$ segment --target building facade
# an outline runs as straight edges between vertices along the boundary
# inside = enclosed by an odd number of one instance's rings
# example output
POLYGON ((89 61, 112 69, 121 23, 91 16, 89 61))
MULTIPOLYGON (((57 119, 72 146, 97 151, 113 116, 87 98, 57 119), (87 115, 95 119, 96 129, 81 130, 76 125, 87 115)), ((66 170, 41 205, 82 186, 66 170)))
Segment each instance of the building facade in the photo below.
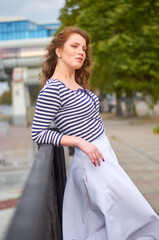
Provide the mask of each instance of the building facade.
POLYGON ((59 26, 59 22, 50 23, 44 24, 39 24, 27 19, 23 18, 3 18, 1 19, 0 20, 0 41, 14 40, 23 39, 45 38, 48 37, 53 36, 59 26))
POLYGON ((3 66, 7 73, 13 67, 18 67, 22 65, 23 67, 29 64, 27 63, 33 64, 33 62, 36 64, 39 57, 44 55, 44 49, 49 41, 60 26, 59 22, 48 23, 42 24, 38 24, 30 20, 23 18, 2 18, 0 21, 0 57, 3 62, 3 66))

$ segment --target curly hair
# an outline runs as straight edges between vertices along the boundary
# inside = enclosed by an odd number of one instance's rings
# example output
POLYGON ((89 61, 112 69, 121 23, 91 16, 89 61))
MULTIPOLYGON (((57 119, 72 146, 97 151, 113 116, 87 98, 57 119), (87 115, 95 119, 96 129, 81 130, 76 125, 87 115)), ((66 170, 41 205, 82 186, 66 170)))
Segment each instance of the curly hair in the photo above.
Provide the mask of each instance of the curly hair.
POLYGON ((80 34, 85 40, 87 49, 86 50, 86 57, 83 64, 81 68, 75 70, 75 81, 80 85, 89 89, 89 85, 90 67, 91 63, 90 56, 90 45, 89 47, 90 42, 90 38, 86 32, 82 29, 77 27, 71 26, 63 29, 58 35, 54 36, 51 42, 47 47, 46 50, 47 50, 46 54, 42 63, 42 70, 40 76, 40 77, 42 81, 42 85, 45 85, 46 81, 50 78, 52 77, 53 73, 54 73, 58 58, 55 52, 56 48, 62 48, 65 43, 68 39, 71 34, 76 33, 80 34))

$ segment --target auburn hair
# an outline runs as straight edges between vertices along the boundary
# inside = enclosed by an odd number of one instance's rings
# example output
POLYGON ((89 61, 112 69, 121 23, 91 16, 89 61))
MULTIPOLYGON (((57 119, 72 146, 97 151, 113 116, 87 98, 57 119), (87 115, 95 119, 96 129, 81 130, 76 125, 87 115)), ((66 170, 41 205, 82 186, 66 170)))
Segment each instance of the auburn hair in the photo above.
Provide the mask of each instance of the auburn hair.
POLYGON ((59 35, 54 36, 51 42, 46 48, 46 53, 43 60, 42 65, 42 70, 40 74, 40 78, 42 81, 42 85, 45 85, 46 81, 52 77, 53 73, 54 73, 58 58, 55 52, 56 48, 60 48, 64 46, 65 43, 68 39, 71 34, 76 33, 80 35, 85 39, 86 43, 86 57, 83 64, 81 68, 75 70, 75 81, 80 85, 83 87, 89 88, 90 64, 91 66, 90 53, 90 45, 89 47, 90 42, 90 38, 88 34, 82 29, 78 27, 70 26, 65 28, 58 34, 59 35))

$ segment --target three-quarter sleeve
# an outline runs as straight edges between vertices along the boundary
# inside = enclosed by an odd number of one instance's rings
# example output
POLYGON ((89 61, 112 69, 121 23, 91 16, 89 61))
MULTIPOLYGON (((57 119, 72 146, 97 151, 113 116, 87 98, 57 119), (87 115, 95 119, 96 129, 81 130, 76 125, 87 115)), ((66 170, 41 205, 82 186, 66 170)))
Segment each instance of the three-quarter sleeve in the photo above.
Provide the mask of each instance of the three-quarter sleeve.
POLYGON ((38 144, 42 144, 47 143, 52 144, 56 146, 60 146, 60 142, 63 134, 60 133, 56 131, 49 130, 50 125, 56 115, 61 107, 61 100, 60 98, 58 86, 57 86, 53 84, 48 84, 41 90, 38 96, 37 101, 34 117, 32 127, 32 140, 38 144))

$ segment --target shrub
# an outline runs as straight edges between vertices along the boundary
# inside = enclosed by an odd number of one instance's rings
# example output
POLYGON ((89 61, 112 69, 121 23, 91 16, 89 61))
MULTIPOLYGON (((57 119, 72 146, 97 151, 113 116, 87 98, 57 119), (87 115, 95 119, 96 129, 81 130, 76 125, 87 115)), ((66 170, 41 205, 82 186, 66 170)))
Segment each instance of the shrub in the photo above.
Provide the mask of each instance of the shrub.
POLYGON ((159 134, 159 125, 157 125, 157 126, 153 128, 153 132, 159 134))

